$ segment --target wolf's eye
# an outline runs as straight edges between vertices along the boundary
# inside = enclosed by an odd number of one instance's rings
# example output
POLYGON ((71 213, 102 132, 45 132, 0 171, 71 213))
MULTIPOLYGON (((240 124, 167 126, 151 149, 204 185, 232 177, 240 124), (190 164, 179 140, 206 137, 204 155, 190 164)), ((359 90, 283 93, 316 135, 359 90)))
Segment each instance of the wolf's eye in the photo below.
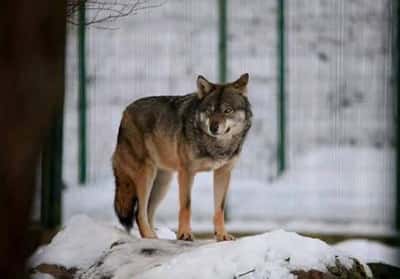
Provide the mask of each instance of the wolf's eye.
POLYGON ((233 108, 229 108, 229 107, 225 109, 224 112, 225 114, 229 114, 232 113, 233 110, 231 109, 233 108))

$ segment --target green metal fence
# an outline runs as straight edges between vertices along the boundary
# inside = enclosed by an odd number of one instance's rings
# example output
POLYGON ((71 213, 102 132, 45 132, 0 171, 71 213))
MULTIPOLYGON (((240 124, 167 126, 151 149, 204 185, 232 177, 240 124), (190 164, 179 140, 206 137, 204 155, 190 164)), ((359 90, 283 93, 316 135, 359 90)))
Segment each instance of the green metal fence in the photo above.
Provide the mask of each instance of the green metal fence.
MULTIPOLYGON (((197 74, 207 74, 211 80, 223 82, 233 79, 245 70, 250 72, 251 99, 255 113, 254 124, 248 141, 245 160, 241 160, 238 172, 242 176, 268 183, 277 180, 276 173, 283 175, 290 170, 295 159, 314 146, 362 146, 391 147, 390 110, 390 87, 387 67, 388 52, 385 38, 375 36, 387 34, 385 11, 391 2, 366 1, 369 5, 362 5, 355 1, 293 1, 288 0, 244 2, 220 0, 216 2, 189 1, 178 4, 172 1, 159 8, 129 17, 105 30, 84 27, 85 11, 82 4, 79 15, 80 26, 71 28, 72 54, 69 58, 77 63, 69 65, 69 95, 67 99, 67 138, 76 137, 76 142, 68 140, 65 162, 67 184, 75 184, 73 177, 78 177, 77 182, 84 184, 97 178, 110 176, 109 160, 114 144, 114 134, 124 106, 134 99, 145 96, 188 93, 193 89, 193 81, 197 74), (79 116, 72 118, 75 108, 79 116), (358 37, 366 43, 360 45, 358 37)), ((51 162, 44 169, 43 185, 62 184, 47 181, 51 162)), ((59 192, 45 186, 43 200, 59 192)), ((334 194, 339 199, 344 190, 339 188, 334 194)), ((43 216, 50 215, 44 211, 52 206, 43 205, 43 216)))

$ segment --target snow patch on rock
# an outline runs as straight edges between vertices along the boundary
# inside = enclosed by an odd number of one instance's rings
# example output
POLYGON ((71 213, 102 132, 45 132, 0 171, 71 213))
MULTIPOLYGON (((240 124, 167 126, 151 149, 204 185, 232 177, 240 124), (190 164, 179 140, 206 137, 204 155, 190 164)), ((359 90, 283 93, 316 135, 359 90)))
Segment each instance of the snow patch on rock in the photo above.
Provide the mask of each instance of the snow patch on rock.
POLYGON ((85 215, 77 215, 70 219, 62 230, 54 237, 49 245, 40 247, 30 259, 30 266, 37 266, 42 263, 54 264, 61 265, 67 268, 88 268, 97 258, 100 255, 109 248, 110 244, 118 240, 129 238, 129 236, 121 230, 105 224, 98 223, 85 215))
MULTIPOLYGON (((341 264, 350 269, 354 263, 352 259, 345 257, 335 249, 323 242, 317 239, 303 237, 295 233, 282 230, 277 230, 272 232, 250 237, 246 237, 233 242, 214 243, 200 247, 198 249, 181 254, 160 265, 153 268, 140 275, 140 278, 160 278, 164 276, 168 278, 234 278, 247 272, 253 273, 253 278, 291 278, 291 271, 298 270, 303 270, 307 271, 312 269, 327 272, 327 266, 334 266, 338 259, 341 264), (200 267, 197 271, 192 270, 187 267, 200 267)), ((116 278, 126 278, 124 275, 116 278)))
MULTIPOLYGON (((304 237, 292 232, 280 230, 254 236, 242 238, 236 241, 215 243, 213 240, 189 242, 173 240, 158 240, 140 239, 116 227, 96 222, 83 214, 71 219, 64 228, 53 239, 49 245, 41 247, 30 259, 30 266, 35 267, 41 264, 52 264, 75 270, 79 278, 86 279, 100 278, 107 276, 114 278, 227 278, 294 278, 292 271, 304 271, 315 270, 328 273, 330 267, 339 265, 350 270, 356 262, 339 250, 317 239, 304 237)), ((172 238, 175 234, 168 229, 162 228, 157 231, 162 236, 172 238)))
POLYGON ((395 266, 399 266, 398 258, 400 260, 400 251, 398 248, 394 248, 378 242, 364 239, 353 239, 351 240, 344 241, 335 245, 335 249, 336 248, 347 253, 347 254, 357 258, 367 263, 382 263, 389 264, 395 266))

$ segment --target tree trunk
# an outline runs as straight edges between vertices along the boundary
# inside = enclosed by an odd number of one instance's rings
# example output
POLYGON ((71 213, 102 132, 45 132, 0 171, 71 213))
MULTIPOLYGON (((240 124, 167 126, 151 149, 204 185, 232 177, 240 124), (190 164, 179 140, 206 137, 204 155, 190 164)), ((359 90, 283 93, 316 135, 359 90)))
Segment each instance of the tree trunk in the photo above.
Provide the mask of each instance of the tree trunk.
POLYGON ((26 233, 30 218, 30 212, 36 177, 36 171, 41 147, 64 96, 64 63, 65 41, 65 1, 43 0, 34 1, 10 0, 4 3, 0 10, 0 121, 0 273, 2 278, 13 278, 22 277, 24 273, 24 263, 26 255, 26 233))

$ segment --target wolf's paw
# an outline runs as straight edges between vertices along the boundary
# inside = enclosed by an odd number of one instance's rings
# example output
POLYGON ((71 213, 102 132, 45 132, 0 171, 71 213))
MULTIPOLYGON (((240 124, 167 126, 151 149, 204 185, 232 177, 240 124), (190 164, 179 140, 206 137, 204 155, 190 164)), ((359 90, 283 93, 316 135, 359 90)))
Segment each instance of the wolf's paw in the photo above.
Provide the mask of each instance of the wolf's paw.
POLYGON ((230 241, 235 240, 235 237, 233 235, 226 233, 228 232, 217 233, 219 232, 215 233, 216 240, 219 241, 230 241))
POLYGON ((179 240, 190 241, 194 241, 194 235, 190 232, 181 232, 179 233, 178 231, 177 238, 179 240))
POLYGON ((156 239, 158 238, 155 232, 153 231, 149 231, 142 235, 142 238, 152 239, 156 239))

